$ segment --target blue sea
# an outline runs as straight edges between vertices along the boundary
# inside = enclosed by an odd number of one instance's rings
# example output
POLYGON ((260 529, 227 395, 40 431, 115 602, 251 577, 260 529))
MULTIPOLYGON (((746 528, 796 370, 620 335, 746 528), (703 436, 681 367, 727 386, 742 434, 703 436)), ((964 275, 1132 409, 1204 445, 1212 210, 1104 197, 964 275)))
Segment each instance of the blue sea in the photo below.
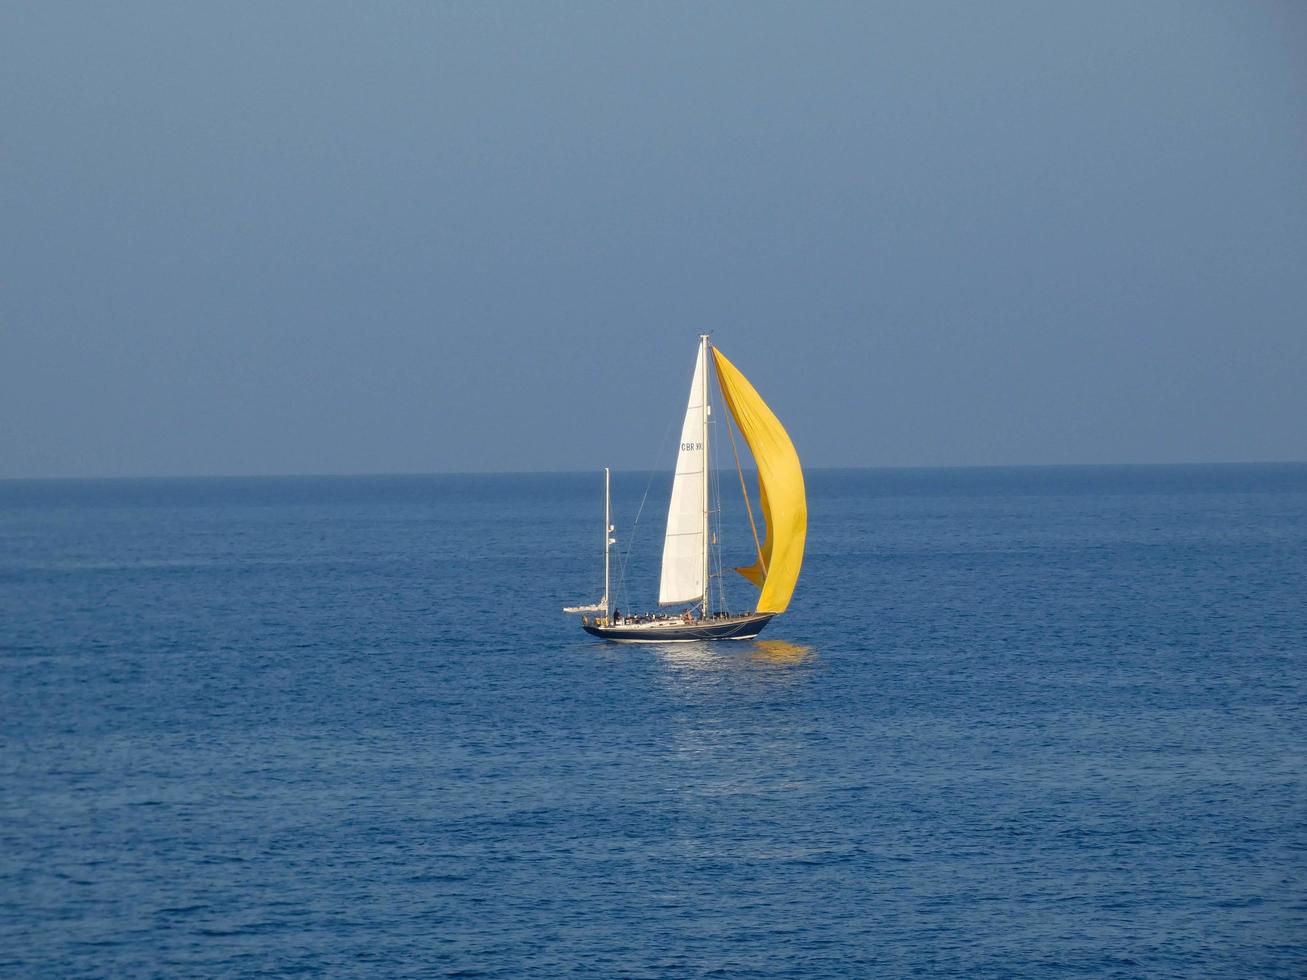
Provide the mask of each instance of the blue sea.
MULTIPOLYGON (((840 471, 810 472, 808 556, 792 607, 755 642, 622 647, 591 640, 559 608, 599 598, 602 483, 599 474, 0 482, 0 976, 840 977, 1299 977, 1307 974, 1307 465, 840 471)), ((652 602, 667 480, 618 472, 614 485, 625 609, 652 602)))

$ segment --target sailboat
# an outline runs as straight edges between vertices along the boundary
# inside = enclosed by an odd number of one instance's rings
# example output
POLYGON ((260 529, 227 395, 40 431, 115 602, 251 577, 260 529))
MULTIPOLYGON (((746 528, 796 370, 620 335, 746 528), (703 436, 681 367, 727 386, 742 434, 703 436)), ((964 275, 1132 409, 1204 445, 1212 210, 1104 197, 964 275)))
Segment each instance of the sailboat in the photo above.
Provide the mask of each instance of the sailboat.
POLYGON ((605 468, 604 545, 604 595, 597 603, 563 608, 565 612, 582 614, 582 629, 594 636, 617 642, 668 642, 755 638, 773 617, 787 609, 800 573, 806 537, 807 515, 804 481, 798 455, 783 426, 742 373, 710 341, 710 334, 701 335, 682 429, 664 539, 658 606, 682 607, 678 613, 621 614, 612 607, 610 548, 616 543, 611 512, 611 472, 605 468), (754 611, 736 614, 726 610, 720 570, 714 575, 709 563, 715 538, 710 500, 709 442, 712 413, 710 375, 714 374, 731 418, 753 455, 757 470, 763 537, 761 541, 737 452, 735 458, 753 537, 755 562, 734 570, 760 590, 754 611))

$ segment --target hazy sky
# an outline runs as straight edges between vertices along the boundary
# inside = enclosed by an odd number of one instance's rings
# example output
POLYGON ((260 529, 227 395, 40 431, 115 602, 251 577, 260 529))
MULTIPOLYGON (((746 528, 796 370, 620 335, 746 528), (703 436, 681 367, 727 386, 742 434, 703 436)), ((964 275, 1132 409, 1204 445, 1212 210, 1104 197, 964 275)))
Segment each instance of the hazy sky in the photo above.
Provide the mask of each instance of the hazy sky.
POLYGON ((9 0, 0 7, 0 477, 649 468, 683 410, 697 335, 707 329, 785 420, 809 466, 1307 460, 1307 2, 934 3, 59 3, 9 0))

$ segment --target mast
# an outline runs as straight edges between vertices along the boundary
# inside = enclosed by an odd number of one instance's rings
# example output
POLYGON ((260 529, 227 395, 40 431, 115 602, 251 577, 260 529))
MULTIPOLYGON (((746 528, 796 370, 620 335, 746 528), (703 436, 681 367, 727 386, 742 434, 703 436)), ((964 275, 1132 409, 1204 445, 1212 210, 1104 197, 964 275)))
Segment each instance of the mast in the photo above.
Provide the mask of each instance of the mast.
POLYGON ((615 542, 611 535, 614 529, 611 520, 610 485, 610 468, 605 466, 605 499, 604 522, 604 588, 603 603, 605 620, 611 622, 610 573, 610 546, 615 542))
POLYGON ((563 607, 564 613, 574 613, 603 612, 605 622, 611 621, 610 548, 617 540, 611 536, 614 529, 611 519, 610 484, 610 469, 605 466, 605 496, 603 538, 604 566, 604 592, 602 598, 594 604, 567 607, 563 607))
POLYGON ((702 560, 704 589, 702 603, 702 615, 705 620, 709 617, 711 584, 710 573, 709 500, 709 472, 710 458, 708 441, 709 389, 707 354, 710 334, 700 335, 701 344, 699 354, 702 366, 702 401, 703 407, 702 430, 703 459, 702 502, 702 560))

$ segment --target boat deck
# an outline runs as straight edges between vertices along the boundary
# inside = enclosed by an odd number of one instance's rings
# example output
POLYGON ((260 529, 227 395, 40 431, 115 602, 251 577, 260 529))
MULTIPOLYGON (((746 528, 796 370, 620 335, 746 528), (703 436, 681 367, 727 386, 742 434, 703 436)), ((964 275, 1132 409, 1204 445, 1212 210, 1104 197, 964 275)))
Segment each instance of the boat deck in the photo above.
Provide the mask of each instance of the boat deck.
POLYGON ((722 616, 687 622, 672 618, 624 617, 620 622, 604 625, 584 622, 582 628, 589 634, 616 642, 643 643, 689 642, 722 639, 751 639, 757 636, 774 615, 770 613, 752 613, 736 616, 722 616))

